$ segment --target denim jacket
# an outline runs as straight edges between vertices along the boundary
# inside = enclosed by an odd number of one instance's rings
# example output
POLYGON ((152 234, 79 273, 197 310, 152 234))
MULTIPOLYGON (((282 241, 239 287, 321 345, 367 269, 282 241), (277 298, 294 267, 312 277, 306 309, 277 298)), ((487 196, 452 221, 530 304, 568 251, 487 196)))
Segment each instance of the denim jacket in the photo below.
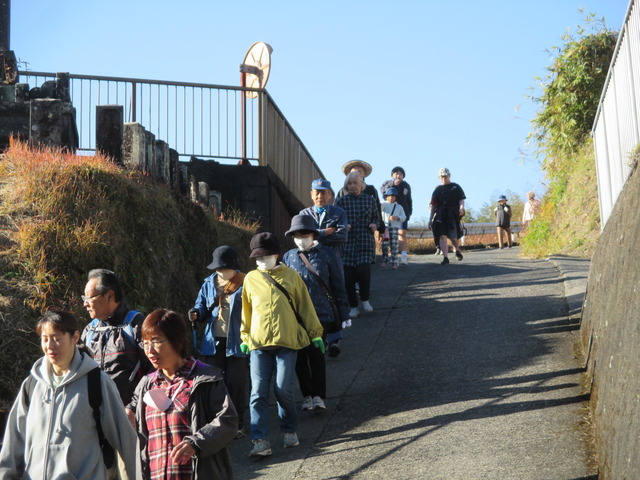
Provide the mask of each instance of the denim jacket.
MULTIPOLYGON (((203 284, 199 292, 193 308, 198 310, 198 321, 207 321, 200 349, 201 354, 207 356, 214 355, 216 351, 215 344, 214 323, 218 319, 219 309, 219 297, 216 290, 214 279, 218 273, 215 273, 205 279, 203 284)), ((241 287, 229 296, 230 310, 230 315, 228 328, 227 347, 226 356, 235 356, 242 357, 246 356, 240 349, 240 330, 242 306, 242 287, 241 287)))

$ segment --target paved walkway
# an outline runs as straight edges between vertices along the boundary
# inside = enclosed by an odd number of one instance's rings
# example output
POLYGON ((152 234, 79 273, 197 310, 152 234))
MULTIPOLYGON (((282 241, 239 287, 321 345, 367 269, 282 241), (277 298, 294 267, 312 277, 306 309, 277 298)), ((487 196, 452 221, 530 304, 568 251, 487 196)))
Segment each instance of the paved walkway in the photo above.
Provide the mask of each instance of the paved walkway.
POLYGON ((374 265, 373 314, 361 315, 345 333, 343 353, 336 359, 328 358, 328 410, 321 414, 301 412, 299 418, 300 447, 284 450, 274 412, 271 430, 272 457, 256 460, 248 458, 251 441, 247 438, 232 442, 236 479, 386 479, 468 479, 569 480, 593 478, 588 476, 580 421, 585 399, 580 387, 581 366, 574 357, 574 345, 578 338, 578 316, 586 283, 589 261, 562 257, 545 260, 522 259, 518 249, 469 251, 461 263, 454 258, 449 266, 439 266, 440 256, 413 256, 410 265, 391 272, 374 265))

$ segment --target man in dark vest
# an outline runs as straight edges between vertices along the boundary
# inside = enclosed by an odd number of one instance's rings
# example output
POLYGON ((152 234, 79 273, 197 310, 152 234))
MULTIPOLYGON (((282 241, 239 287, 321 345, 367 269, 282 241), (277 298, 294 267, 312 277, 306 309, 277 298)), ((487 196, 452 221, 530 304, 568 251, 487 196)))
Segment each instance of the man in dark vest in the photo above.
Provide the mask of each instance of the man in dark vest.
POLYGON ((139 344, 141 340, 141 326, 145 315, 125 306, 123 302, 123 295, 120 281, 114 272, 104 269, 94 269, 89 272, 88 279, 82 298, 85 306, 92 320, 84 329, 81 338, 102 370, 110 376, 116 384, 124 405, 129 403, 140 378, 151 370, 151 365, 139 344))

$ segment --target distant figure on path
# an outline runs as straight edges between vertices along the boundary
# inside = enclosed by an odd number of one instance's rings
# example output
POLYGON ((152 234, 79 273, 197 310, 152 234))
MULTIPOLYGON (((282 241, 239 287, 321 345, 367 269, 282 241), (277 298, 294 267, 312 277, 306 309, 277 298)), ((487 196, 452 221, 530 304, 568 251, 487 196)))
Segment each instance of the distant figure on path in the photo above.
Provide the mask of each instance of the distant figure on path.
POLYGON ((411 188, 409 184, 404 180, 406 176, 405 171, 401 166, 395 166, 391 173, 392 179, 384 182, 380 190, 384 197, 386 192, 389 188, 393 187, 398 191, 396 196, 398 205, 401 206, 407 218, 402 221, 398 229, 398 244, 401 254, 401 264, 405 265, 408 263, 407 254, 406 232, 408 228, 408 223, 412 213, 412 203, 411 188))
POLYGON ((510 221, 512 212, 510 207, 507 203, 506 195, 501 195, 498 200, 498 204, 494 209, 494 215, 496 218, 496 225, 499 249, 503 249, 503 233, 506 233, 508 249, 512 246, 510 227, 510 221))
POLYGON ((451 240, 455 254, 460 262, 463 258, 459 245, 459 239, 462 235, 462 229, 460 220, 465 214, 465 210, 464 206, 466 197, 462 188, 457 184, 450 181, 451 174, 448 168, 442 168, 438 171, 441 184, 433 192, 430 204, 430 215, 429 228, 432 228, 434 237, 439 239, 438 244, 444 258, 440 265, 445 265, 449 264, 448 251, 448 240, 451 240))
POLYGON ((531 221, 539 212, 541 204, 539 200, 535 199, 535 193, 530 191, 527 195, 528 199, 524 207, 522 219, 523 229, 527 229, 531 221))
MULTIPOLYGON (((398 268, 398 245, 399 241, 398 236, 400 230, 405 221, 406 217, 403 207, 397 202, 398 192, 395 187, 389 187, 384 194, 385 200, 382 204, 382 213, 386 228, 382 240, 382 256, 383 260, 382 267, 386 268, 389 264, 393 270, 398 268)), ((406 261, 406 254, 404 258, 406 261)))

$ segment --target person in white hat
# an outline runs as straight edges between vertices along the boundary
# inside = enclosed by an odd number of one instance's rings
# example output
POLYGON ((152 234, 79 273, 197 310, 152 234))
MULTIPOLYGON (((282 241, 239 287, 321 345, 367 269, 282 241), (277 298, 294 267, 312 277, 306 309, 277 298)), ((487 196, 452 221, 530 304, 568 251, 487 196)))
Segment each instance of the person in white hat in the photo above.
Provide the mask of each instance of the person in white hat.
MULTIPOLYGON (((372 172, 372 166, 365 161, 356 159, 347 162, 343 165, 342 170, 345 175, 347 175, 352 172, 357 172, 362 178, 364 186, 363 193, 364 193, 373 197, 376 205, 379 220, 379 224, 377 226, 377 230, 381 236, 384 232, 385 228, 384 222, 382 221, 381 204, 378 193, 375 187, 371 185, 367 185, 365 180, 372 172)), ((344 186, 337 194, 337 198, 339 198, 349 194, 349 193, 344 186)))

